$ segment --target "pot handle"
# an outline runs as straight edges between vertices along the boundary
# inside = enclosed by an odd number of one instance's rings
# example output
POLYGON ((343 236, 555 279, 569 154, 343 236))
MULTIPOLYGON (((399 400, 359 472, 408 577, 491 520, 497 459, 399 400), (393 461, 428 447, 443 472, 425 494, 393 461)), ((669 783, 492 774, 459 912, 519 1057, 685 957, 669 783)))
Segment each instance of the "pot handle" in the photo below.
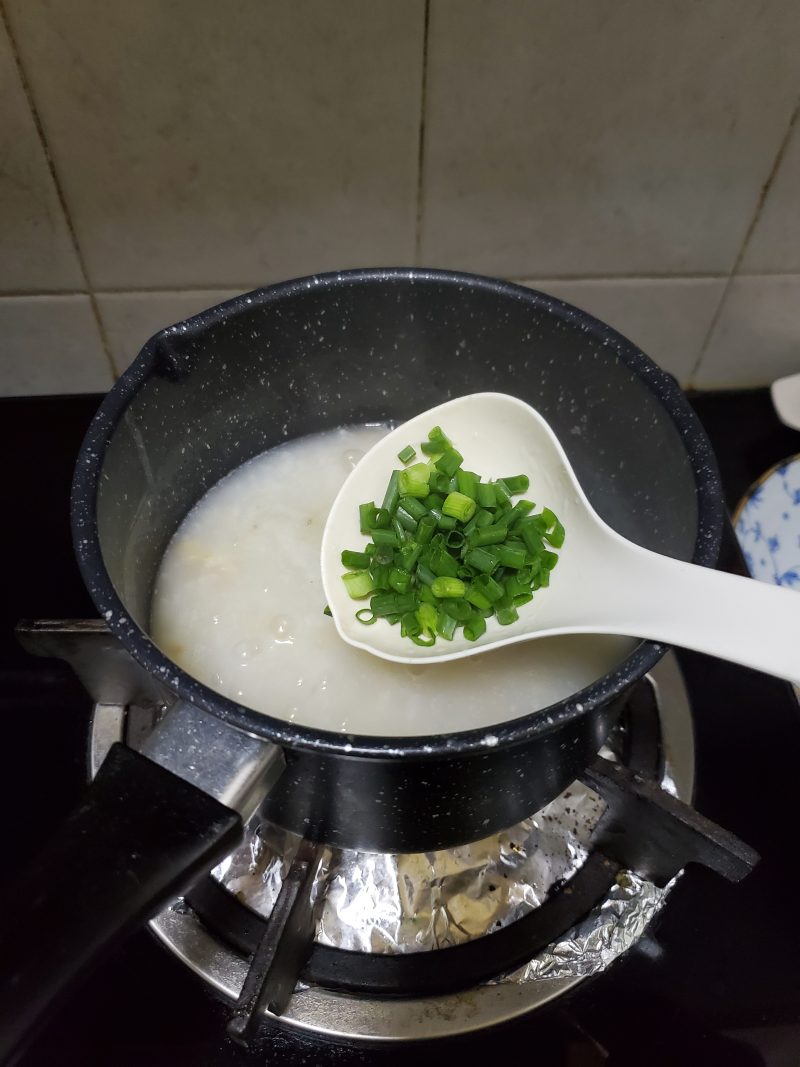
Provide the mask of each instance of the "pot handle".
POLYGON ((232 730, 193 706, 178 703, 147 742, 147 756, 115 742, 79 806, 3 898, 0 915, 0 1062, 5 1063, 17 1057, 55 1001, 95 961, 233 850, 243 835, 242 822, 284 769, 281 749, 232 730), (225 748, 214 744, 216 731, 227 733, 225 748), (203 779, 206 774, 211 788, 199 789, 194 781, 203 779))

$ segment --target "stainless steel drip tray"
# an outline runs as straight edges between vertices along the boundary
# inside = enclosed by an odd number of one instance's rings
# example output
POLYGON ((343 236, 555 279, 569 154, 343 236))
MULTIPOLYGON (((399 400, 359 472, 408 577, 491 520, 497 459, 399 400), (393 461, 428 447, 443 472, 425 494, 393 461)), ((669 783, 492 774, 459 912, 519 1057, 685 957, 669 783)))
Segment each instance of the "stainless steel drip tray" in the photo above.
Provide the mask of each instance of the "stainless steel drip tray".
MULTIPOLYGON (((486 936, 538 908, 552 888, 570 877, 585 862, 590 836, 605 806, 599 795, 579 782, 543 810, 502 834, 455 849, 399 856, 327 849, 317 885, 328 879, 316 933, 318 944, 370 953, 410 953, 434 951, 486 936)), ((280 1022, 335 1037, 394 1040, 445 1036, 493 1025, 534 1009, 606 967, 640 937, 669 892, 625 871, 620 875, 605 901, 565 936, 506 977, 456 994, 387 1000, 368 995, 355 997, 316 986, 298 988, 280 1022)), ((298 839, 277 827, 254 820, 248 824, 245 843, 214 872, 220 883, 258 914, 269 916, 298 839)), ((250 963, 204 926, 182 900, 152 919, 151 927, 164 944, 222 995, 237 999, 250 963)), ((694 755, 689 701, 675 658, 670 653, 650 676, 658 698, 664 773, 662 785, 683 800, 691 801, 694 776, 694 755)), ((112 742, 124 738, 136 746, 153 720, 153 708, 139 709, 118 704, 98 704, 95 708, 89 758, 93 774, 112 742)))

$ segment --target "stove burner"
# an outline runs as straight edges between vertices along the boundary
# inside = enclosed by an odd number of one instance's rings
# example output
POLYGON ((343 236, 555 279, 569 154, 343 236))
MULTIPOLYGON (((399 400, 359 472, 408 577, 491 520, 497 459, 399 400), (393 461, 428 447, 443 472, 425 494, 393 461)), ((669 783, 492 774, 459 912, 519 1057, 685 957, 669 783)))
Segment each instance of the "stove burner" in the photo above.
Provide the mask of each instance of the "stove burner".
MULTIPOLYGON (((584 774, 584 784, 604 796, 607 809, 593 830, 592 850, 581 867, 529 913, 468 942, 427 951, 381 954, 314 944, 313 890, 322 850, 302 842, 269 918, 258 915, 212 878, 203 879, 186 900, 153 919, 153 929, 170 948, 228 997, 238 998, 230 1033, 245 1041, 263 1015, 282 1015, 289 1025, 342 1037, 403 1039, 442 1036, 494 1024, 527 1011, 568 989, 583 976, 531 981, 501 978, 522 964, 535 975, 541 948, 588 926, 583 917, 602 911, 627 883, 649 884, 623 872, 626 867, 663 886, 689 862, 700 862, 737 881, 757 863, 757 854, 660 788, 665 748, 679 796, 690 798, 693 773, 690 712, 676 663, 668 656, 653 674, 670 692, 665 715, 646 682, 634 692, 616 763, 600 758, 584 774), (677 740, 683 758, 672 763, 677 740), (297 976, 310 987, 294 990, 297 976), (500 979, 500 984, 480 985, 488 979, 500 979)), ((31 651, 60 656, 71 662, 96 701, 90 757, 96 769, 112 742, 123 738, 137 748, 170 697, 130 662, 100 623, 40 623, 22 630, 21 639, 31 651)), ((645 922, 658 908, 659 891, 652 886, 650 910, 642 912, 645 922)))

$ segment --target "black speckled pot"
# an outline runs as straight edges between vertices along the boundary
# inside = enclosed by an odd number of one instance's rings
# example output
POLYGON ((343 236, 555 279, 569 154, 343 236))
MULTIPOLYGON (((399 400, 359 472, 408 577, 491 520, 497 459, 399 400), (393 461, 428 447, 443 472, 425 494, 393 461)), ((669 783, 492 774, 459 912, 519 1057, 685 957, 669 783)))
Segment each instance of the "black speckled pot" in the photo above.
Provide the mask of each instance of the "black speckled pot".
POLYGON ((386 269, 329 274, 280 284, 237 298, 154 336, 105 400, 88 432, 76 470, 73 498, 74 542, 82 573, 101 614, 136 659, 181 695, 232 725, 281 744, 289 766, 269 802, 270 818, 318 840, 382 851, 422 851, 472 840, 512 824, 548 802, 582 771, 604 741, 628 688, 656 662, 665 649, 644 641, 614 673, 558 705, 487 731, 407 738, 348 736, 305 728, 240 706, 188 676, 155 647, 146 634, 153 578, 166 544, 189 509, 210 486, 243 461, 290 438, 347 424, 405 419, 450 397, 486 389, 515 394, 540 410, 557 432, 592 503, 613 528, 648 548, 708 566, 716 559, 724 510, 715 463, 704 434, 674 381, 624 338, 594 318, 558 300, 509 283, 444 271, 386 269))

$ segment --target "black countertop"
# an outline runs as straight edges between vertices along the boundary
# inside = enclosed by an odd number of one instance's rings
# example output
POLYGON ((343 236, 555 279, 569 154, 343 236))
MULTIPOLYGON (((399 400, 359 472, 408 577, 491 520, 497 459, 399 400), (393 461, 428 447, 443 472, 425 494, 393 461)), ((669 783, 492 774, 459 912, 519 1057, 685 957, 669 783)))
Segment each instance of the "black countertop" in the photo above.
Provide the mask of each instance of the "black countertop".
MULTIPOLYGON (((698 761, 697 808, 755 846, 763 858, 755 873, 736 887, 702 869, 691 869, 680 881, 644 949, 631 951, 604 975, 582 985, 574 995, 513 1024, 454 1043, 399 1050, 334 1047, 278 1031, 268 1033, 250 1057, 224 1037, 226 1008, 144 931, 136 935, 58 1009, 23 1060, 23 1065, 242 1065, 256 1062, 324 1064, 435 1062, 468 1052, 471 1060, 523 1055, 540 1063, 570 1067, 723 1063, 728 1067, 786 1067, 800 1063, 800 949, 794 851, 795 780, 800 762, 800 712, 788 685, 696 654, 680 654, 695 706, 698 761)), ((78 799, 84 779, 88 698, 63 663, 29 658, 15 643, 12 627, 21 618, 91 617, 94 612, 71 555, 67 498, 74 458, 99 397, 0 399, 0 427, 7 505, 0 529, 6 570, 0 604, 0 702, 3 729, 0 794, 4 813, 4 881, 78 799)), ((773 463, 800 451, 800 435, 779 425, 766 391, 694 396, 693 403, 717 451, 728 503, 733 507, 749 484, 773 463)), ((734 540, 729 530, 721 562, 729 569, 740 568, 734 540)))

